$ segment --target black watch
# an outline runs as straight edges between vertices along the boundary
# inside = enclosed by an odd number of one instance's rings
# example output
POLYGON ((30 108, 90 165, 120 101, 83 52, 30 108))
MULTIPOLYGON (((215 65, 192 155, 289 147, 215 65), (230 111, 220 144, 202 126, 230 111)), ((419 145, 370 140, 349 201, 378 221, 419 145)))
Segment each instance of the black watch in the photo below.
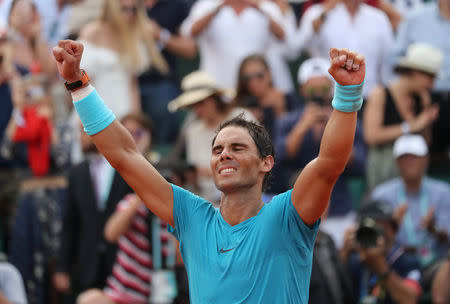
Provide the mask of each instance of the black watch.
POLYGON ((82 78, 79 80, 71 83, 65 82, 64 83, 65 86, 67 90, 72 91, 73 91, 80 88, 86 84, 91 80, 85 70, 81 70, 82 72, 82 78))

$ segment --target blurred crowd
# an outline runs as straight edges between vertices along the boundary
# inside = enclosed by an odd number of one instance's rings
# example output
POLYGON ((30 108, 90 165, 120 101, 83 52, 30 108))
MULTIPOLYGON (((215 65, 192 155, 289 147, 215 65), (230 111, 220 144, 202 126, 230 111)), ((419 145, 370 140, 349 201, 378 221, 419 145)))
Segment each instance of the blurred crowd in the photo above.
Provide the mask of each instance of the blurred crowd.
POLYGON ((315 244, 309 303, 450 303, 450 183, 450 0, 116 0, 0 0, 0 303, 56 304, 61 303, 189 303, 188 282, 176 239, 167 232, 167 225, 155 217, 96 149, 73 110, 71 98, 58 74, 51 50, 62 38, 83 41, 84 51, 81 63, 91 82, 135 140, 140 151, 166 179, 207 199, 217 208, 221 195, 214 185, 210 169, 211 143, 219 124, 238 115, 265 125, 276 147, 276 163, 263 199, 268 204, 273 196, 289 189, 299 172, 318 155, 321 138, 332 111, 334 81, 328 73, 330 47, 345 48, 364 54, 366 62, 364 105, 359 114, 353 151, 347 166, 335 186, 315 244))

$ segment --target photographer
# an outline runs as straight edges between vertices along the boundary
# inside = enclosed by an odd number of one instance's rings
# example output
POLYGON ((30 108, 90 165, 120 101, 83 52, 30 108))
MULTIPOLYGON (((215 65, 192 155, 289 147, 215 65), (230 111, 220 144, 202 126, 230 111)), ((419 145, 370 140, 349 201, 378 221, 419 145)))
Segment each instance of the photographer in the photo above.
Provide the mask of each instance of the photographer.
MULTIPOLYGON (((275 180, 279 183, 284 183, 285 188, 289 186, 293 176, 297 176, 298 171, 303 169, 307 163, 318 155, 321 140, 326 125, 332 112, 331 104, 333 89, 333 83, 328 72, 328 64, 326 60, 319 58, 312 58, 303 62, 298 71, 299 94, 306 101, 299 110, 292 111, 276 122, 275 148, 277 152, 278 162, 274 169, 275 180)), ((342 247, 341 234, 348 222, 353 222, 353 204, 347 182, 348 176, 363 176, 364 172, 365 152, 361 128, 358 121, 354 144, 351 156, 344 172, 337 181, 331 196, 327 221, 323 223, 322 228, 332 236, 338 248, 342 247)), ((273 192, 285 190, 272 188, 273 192)))
POLYGON ((421 288, 419 282, 421 275, 418 261, 415 256, 405 251, 403 247, 396 246, 394 242, 398 228, 398 223, 390 205, 382 201, 371 201, 362 208, 359 214, 359 226, 355 229, 349 229, 346 233, 344 247, 342 251, 348 253, 342 255, 344 259, 348 257, 347 262, 352 280, 355 296, 361 303, 368 304, 381 303, 385 304, 394 303, 416 303, 421 293, 421 288))

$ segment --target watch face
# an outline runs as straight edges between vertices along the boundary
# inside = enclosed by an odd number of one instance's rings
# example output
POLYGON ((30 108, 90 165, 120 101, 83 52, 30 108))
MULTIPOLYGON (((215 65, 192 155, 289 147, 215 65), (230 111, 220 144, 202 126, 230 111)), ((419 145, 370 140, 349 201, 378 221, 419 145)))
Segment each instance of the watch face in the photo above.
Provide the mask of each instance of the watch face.
POLYGON ((77 81, 72 83, 65 83, 66 88, 69 90, 73 90, 78 88, 82 86, 83 84, 84 83, 80 80, 77 81))

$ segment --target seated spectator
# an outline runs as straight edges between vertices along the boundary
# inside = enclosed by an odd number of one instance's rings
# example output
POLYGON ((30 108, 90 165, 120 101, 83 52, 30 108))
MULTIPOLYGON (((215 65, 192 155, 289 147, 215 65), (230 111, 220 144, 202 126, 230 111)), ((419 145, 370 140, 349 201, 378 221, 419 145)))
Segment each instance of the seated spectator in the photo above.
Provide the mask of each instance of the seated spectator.
POLYGON ((222 122, 226 121, 244 112, 249 119, 256 120, 250 113, 241 108, 235 107, 229 102, 232 94, 226 90, 219 88, 213 78, 204 72, 200 71, 194 71, 184 78, 181 85, 183 92, 180 96, 169 103, 169 110, 174 111, 183 108, 187 108, 193 112, 194 116, 187 117, 183 127, 182 135, 184 137, 184 141, 186 152, 186 159, 188 163, 193 164, 196 168, 199 179, 200 192, 198 194, 213 203, 218 203, 222 194, 215 187, 210 166, 211 150, 211 146, 216 130, 222 122))
MULTIPOLYGON (((318 155, 321 140, 327 122, 332 112, 331 104, 333 88, 333 83, 328 72, 328 61, 320 58, 313 58, 305 61, 300 67, 298 72, 299 92, 306 102, 302 108, 291 112, 277 122, 275 141, 276 153, 279 160, 274 172, 275 179, 279 185, 273 185, 272 190, 281 191, 289 187, 293 176, 297 176, 299 170, 303 169, 308 163, 318 155), (285 184, 279 190, 280 184, 285 184)), ((353 203, 347 183, 348 176, 362 176, 364 172, 365 150, 362 138, 362 130, 358 122, 352 155, 343 174, 338 179, 331 195, 327 221, 323 224, 322 229, 332 235, 337 246, 341 248, 342 238, 341 232, 348 223, 353 221, 353 203)))
MULTIPOLYGON (((394 61, 407 54, 410 46, 416 43, 425 43, 439 49, 443 52, 443 60, 442 69, 436 75, 434 84, 432 90, 432 101, 439 105, 439 116, 433 126, 433 133, 430 151, 430 158, 438 165, 443 164, 447 166, 449 162, 450 136, 450 118, 450 76, 450 52, 448 46, 448 38, 450 35, 450 2, 447 0, 438 0, 434 1, 426 1, 422 8, 414 11, 400 24, 394 47, 394 61)), ((434 56, 429 53, 425 56, 421 56, 421 59, 426 60, 434 56)))
POLYGON ((332 237, 328 234, 319 230, 314 247, 313 261, 310 286, 309 304, 327 304, 331 303, 336 304, 351 304, 355 303, 353 296, 351 284, 347 271, 340 259, 339 253, 334 244, 332 237))
POLYGON ((4 262, 0 262, 0 303, 9 304, 28 304, 22 278, 20 274, 16 268, 12 265, 8 263, 4 262))
POLYGON ((244 58, 239 67, 237 89, 235 100, 235 104, 239 107, 246 108, 252 111, 254 115, 265 127, 273 139, 276 120, 299 106, 299 101, 294 92, 286 93, 274 87, 270 68, 265 58, 260 55, 254 54, 244 58))
MULTIPOLYGON (((112 272, 108 277, 104 289, 90 289, 80 295, 77 302, 81 304, 112 303, 125 303, 146 304, 151 298, 151 303, 170 303, 176 295, 176 286, 170 284, 175 282, 176 243, 167 230, 167 225, 154 216, 136 194, 129 194, 122 199, 117 206, 116 212, 110 217, 106 223, 104 231, 105 238, 112 243, 117 243, 119 248, 116 257, 112 272), (169 284, 160 281, 166 279, 169 284), (168 287, 169 294, 164 294, 168 287)), ((150 121, 144 116, 132 114, 124 117, 121 122, 134 138, 138 149, 143 155, 147 155, 150 150, 152 131, 150 121)))
POLYGON ((424 267, 431 263, 435 258, 444 256, 449 248, 450 222, 449 223, 450 209, 449 199, 450 195, 450 187, 447 183, 426 176, 426 171, 429 163, 428 148, 424 138, 419 135, 405 135, 400 137, 395 141, 393 151, 400 177, 386 182, 375 188, 370 197, 375 200, 382 200, 397 208, 403 204, 406 209, 396 239, 398 244, 415 252, 424 267))
POLYGON ((359 224, 356 230, 352 229, 347 230, 346 239, 352 240, 346 245, 357 249, 357 254, 351 254, 347 261, 353 285, 353 290, 358 303, 416 303, 421 294, 421 287, 419 282, 421 277, 420 266, 415 256, 409 253, 402 247, 396 245, 395 241, 398 224, 394 217, 394 211, 390 204, 380 201, 370 201, 359 211, 359 224))
POLYGON ((441 51, 426 44, 415 44, 410 46, 406 55, 399 60, 395 69, 399 77, 387 87, 377 86, 372 92, 366 106, 366 111, 363 120, 365 141, 369 146, 366 175, 369 192, 380 183, 398 175, 392 154, 392 146, 395 140, 403 134, 412 133, 419 133, 423 135, 430 141, 431 137, 431 125, 437 119, 439 107, 432 104, 430 93, 435 78, 442 66, 442 55, 441 51))

